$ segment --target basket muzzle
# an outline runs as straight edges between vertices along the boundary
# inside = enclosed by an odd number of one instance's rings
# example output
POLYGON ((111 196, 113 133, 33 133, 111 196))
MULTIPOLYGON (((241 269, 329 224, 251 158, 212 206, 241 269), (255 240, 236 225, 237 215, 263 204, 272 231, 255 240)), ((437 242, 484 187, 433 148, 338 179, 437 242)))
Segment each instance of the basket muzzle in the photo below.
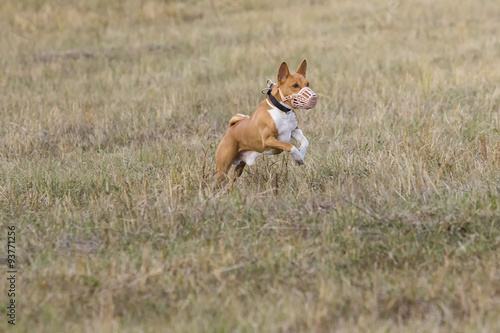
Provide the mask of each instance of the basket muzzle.
POLYGON ((280 89, 279 91, 283 102, 290 100, 291 104, 294 109, 310 109, 316 106, 318 98, 317 94, 312 91, 309 87, 304 87, 297 93, 284 97, 280 89))

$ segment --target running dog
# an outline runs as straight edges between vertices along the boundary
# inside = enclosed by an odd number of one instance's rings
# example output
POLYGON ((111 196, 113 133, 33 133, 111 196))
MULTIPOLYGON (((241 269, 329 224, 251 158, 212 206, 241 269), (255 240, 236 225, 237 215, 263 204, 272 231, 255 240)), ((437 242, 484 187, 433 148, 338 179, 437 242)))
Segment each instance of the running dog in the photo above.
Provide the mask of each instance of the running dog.
POLYGON ((309 87, 309 83, 306 78, 307 62, 304 58, 296 73, 291 74, 285 61, 278 70, 277 85, 268 80, 269 87, 261 91, 267 95, 265 99, 251 115, 236 114, 229 122, 229 126, 216 152, 216 177, 219 182, 225 178, 231 166, 235 167, 230 177, 233 181, 242 174, 244 167, 253 165, 257 157, 263 154, 270 155, 279 154, 285 151, 290 152, 297 165, 302 165, 309 145, 308 141, 299 127, 298 117, 296 111, 298 109, 310 109, 316 106, 318 97, 309 87), (291 138, 300 143, 300 148, 296 147, 290 143, 291 138))

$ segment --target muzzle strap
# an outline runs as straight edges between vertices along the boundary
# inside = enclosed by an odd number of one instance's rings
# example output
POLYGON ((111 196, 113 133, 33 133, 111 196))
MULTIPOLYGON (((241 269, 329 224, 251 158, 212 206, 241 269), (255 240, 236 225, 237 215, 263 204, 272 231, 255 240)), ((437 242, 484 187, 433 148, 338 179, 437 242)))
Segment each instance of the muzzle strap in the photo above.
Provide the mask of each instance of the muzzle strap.
POLYGON ((274 83, 271 83, 271 85, 269 87, 267 94, 268 95, 271 102, 275 107, 282 111, 286 113, 292 111, 292 109, 291 107, 287 107, 285 106, 276 99, 271 93, 274 83))

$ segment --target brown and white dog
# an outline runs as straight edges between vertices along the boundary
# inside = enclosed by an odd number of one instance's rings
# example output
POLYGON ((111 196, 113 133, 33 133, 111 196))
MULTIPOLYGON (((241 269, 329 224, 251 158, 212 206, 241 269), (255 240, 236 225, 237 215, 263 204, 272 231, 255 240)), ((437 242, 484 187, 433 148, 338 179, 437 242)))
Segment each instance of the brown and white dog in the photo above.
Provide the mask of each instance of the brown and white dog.
POLYGON ((297 165, 302 165, 309 145, 308 141, 300 129, 296 109, 310 109, 316 105, 318 96, 309 88, 309 83, 306 79, 307 62, 305 58, 296 73, 290 74, 287 64, 283 62, 278 70, 277 84, 271 83, 265 99, 251 115, 236 114, 229 122, 229 126, 217 150, 216 157, 216 177, 219 182, 226 176, 231 165, 236 165, 230 178, 234 180, 241 175, 246 165, 253 165, 256 158, 263 154, 279 154, 284 151, 290 152, 297 165), (299 149, 290 143, 292 138, 300 143, 299 149))

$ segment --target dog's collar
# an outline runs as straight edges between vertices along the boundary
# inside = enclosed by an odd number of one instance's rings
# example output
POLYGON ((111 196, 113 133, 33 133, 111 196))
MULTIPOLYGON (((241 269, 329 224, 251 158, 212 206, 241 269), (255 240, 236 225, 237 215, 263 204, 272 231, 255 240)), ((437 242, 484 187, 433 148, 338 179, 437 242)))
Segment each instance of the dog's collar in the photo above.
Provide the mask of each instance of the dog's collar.
POLYGON ((283 103, 280 103, 271 93, 273 84, 272 82, 268 89, 267 95, 269 96, 269 99, 274 106, 280 110, 286 113, 287 113, 293 110, 291 107, 283 103))

